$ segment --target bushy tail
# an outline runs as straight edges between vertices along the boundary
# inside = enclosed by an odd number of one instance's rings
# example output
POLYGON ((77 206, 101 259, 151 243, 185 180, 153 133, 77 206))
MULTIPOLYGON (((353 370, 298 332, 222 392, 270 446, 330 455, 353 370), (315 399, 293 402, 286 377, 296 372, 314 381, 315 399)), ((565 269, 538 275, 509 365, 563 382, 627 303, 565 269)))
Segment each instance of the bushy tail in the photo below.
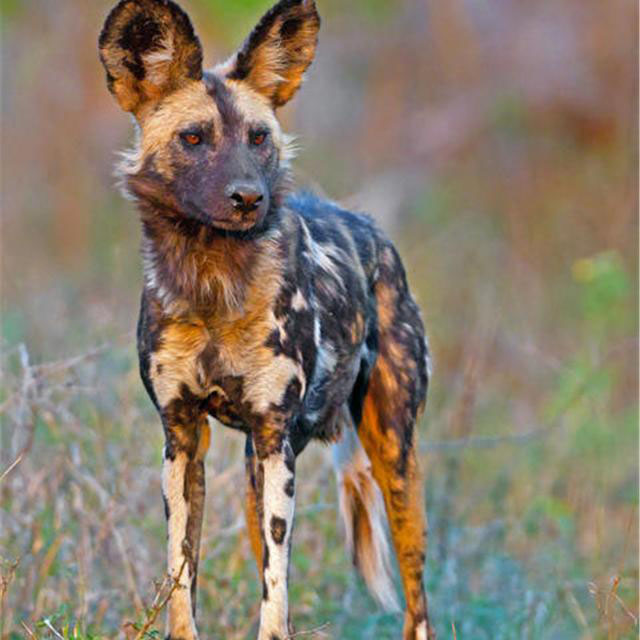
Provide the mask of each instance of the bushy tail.
POLYGON ((399 606, 395 589, 393 584, 389 545, 385 523, 386 517, 383 496, 372 475, 370 462, 360 442, 349 416, 343 428, 341 441, 333 445, 333 456, 337 479, 340 509, 346 531, 347 548, 352 555, 354 563, 361 573, 370 592, 383 608, 389 611, 399 611, 399 606))

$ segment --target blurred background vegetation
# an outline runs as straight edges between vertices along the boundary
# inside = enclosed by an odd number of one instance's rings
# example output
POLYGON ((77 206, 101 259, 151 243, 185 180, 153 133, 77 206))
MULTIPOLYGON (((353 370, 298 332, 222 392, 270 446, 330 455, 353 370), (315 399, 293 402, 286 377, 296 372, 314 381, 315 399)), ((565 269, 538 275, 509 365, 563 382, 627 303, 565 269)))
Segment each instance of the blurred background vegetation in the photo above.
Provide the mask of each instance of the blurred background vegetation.
MULTIPOLYGON (((506 639, 637 638, 638 628, 638 430, 637 5, 630 0, 350 0, 318 0, 323 22, 318 56, 303 91, 281 114, 285 127, 301 135, 298 180, 375 216, 399 244, 429 331, 436 366, 427 413, 420 427, 430 531, 427 585, 439 638, 506 639)), ((2 384, 0 390, 0 637, 134 638, 163 576, 165 535, 160 488, 161 427, 138 379, 133 335, 141 280, 137 215, 113 188, 114 152, 129 144, 132 127, 106 90, 95 42, 111 0, 2 0, 2 384)), ((351 570, 338 523, 335 487, 326 450, 316 445, 303 455, 291 578, 292 611, 298 627, 335 640, 398 638, 400 619, 378 611, 351 570)), ((200 625, 203 638, 254 638, 260 597, 242 517, 242 441, 217 428, 207 465, 208 494, 200 587, 200 625)), ((269 0, 184 0, 206 47, 207 65, 228 56, 268 6, 269 0)))

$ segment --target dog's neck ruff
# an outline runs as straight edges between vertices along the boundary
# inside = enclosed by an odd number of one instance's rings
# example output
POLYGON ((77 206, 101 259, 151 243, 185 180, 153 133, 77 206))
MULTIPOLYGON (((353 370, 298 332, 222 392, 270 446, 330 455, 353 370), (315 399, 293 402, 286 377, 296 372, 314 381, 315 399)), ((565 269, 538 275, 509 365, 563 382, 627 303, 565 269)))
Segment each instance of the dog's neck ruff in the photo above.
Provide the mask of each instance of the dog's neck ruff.
POLYGON ((255 277, 256 265, 270 255, 277 256, 279 231, 272 226, 256 231, 237 233, 222 231, 200 222, 183 218, 164 215, 151 211, 149 206, 142 204, 140 208, 143 230, 141 249, 145 288, 157 298, 166 310, 195 311, 205 310, 219 314, 241 314, 248 291, 255 277))

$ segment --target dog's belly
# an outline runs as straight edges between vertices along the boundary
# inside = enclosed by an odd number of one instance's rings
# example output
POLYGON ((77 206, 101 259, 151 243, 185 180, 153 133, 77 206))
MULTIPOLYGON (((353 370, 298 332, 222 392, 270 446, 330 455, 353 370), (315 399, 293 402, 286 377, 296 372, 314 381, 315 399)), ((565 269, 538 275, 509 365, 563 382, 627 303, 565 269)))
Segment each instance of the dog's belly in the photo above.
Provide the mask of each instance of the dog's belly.
POLYGON ((234 399, 229 397, 228 393, 221 387, 216 389, 206 398, 206 409, 210 416, 217 420, 225 426, 245 432, 249 432, 249 428, 246 418, 242 414, 242 410, 234 399))
MULTIPOLYGON (((346 350, 332 349, 341 355, 331 360, 319 359, 316 369, 294 414, 290 415, 289 433, 298 444, 294 446, 295 450, 301 449, 312 439, 331 441, 338 437, 342 426, 339 419, 343 406, 349 403, 356 381, 361 370, 364 346, 354 353, 351 349, 346 350)), ((260 416, 255 413, 253 406, 246 398, 246 392, 249 382, 246 375, 228 375, 211 377, 206 385, 206 409, 210 415, 225 426, 248 433, 260 424, 260 416)))

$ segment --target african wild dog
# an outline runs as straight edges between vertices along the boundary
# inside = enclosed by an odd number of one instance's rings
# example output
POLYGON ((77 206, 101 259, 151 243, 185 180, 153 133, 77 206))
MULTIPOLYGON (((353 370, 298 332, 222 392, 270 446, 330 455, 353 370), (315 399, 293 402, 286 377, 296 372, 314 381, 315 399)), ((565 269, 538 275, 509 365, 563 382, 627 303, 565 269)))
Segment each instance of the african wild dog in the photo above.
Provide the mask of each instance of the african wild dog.
POLYGON ((290 140, 281 130, 273 111, 292 98, 314 56, 320 20, 313 0, 281 0, 263 17, 237 54, 211 71, 203 71, 201 46, 187 15, 170 0, 121 0, 108 16, 98 43, 108 85, 122 108, 136 116, 138 140, 121 167, 124 187, 140 208, 145 282, 137 335, 142 380, 162 419, 166 439, 162 480, 168 527, 168 570, 184 587, 175 591, 168 606, 168 638, 196 639, 194 618, 199 546, 205 494, 203 461, 211 439, 207 415, 246 434, 246 514, 249 536, 263 584, 259 639, 285 638, 291 633, 287 597, 288 562, 294 513, 296 457, 312 438, 333 443, 342 511, 353 556, 375 598, 390 609, 397 606, 391 579, 383 513, 385 508, 407 599, 403 639, 422 640, 431 637, 423 582, 425 524, 416 456, 415 421, 425 402, 429 357, 418 309, 408 290, 404 269, 391 242, 369 219, 307 194, 289 192, 290 140))

